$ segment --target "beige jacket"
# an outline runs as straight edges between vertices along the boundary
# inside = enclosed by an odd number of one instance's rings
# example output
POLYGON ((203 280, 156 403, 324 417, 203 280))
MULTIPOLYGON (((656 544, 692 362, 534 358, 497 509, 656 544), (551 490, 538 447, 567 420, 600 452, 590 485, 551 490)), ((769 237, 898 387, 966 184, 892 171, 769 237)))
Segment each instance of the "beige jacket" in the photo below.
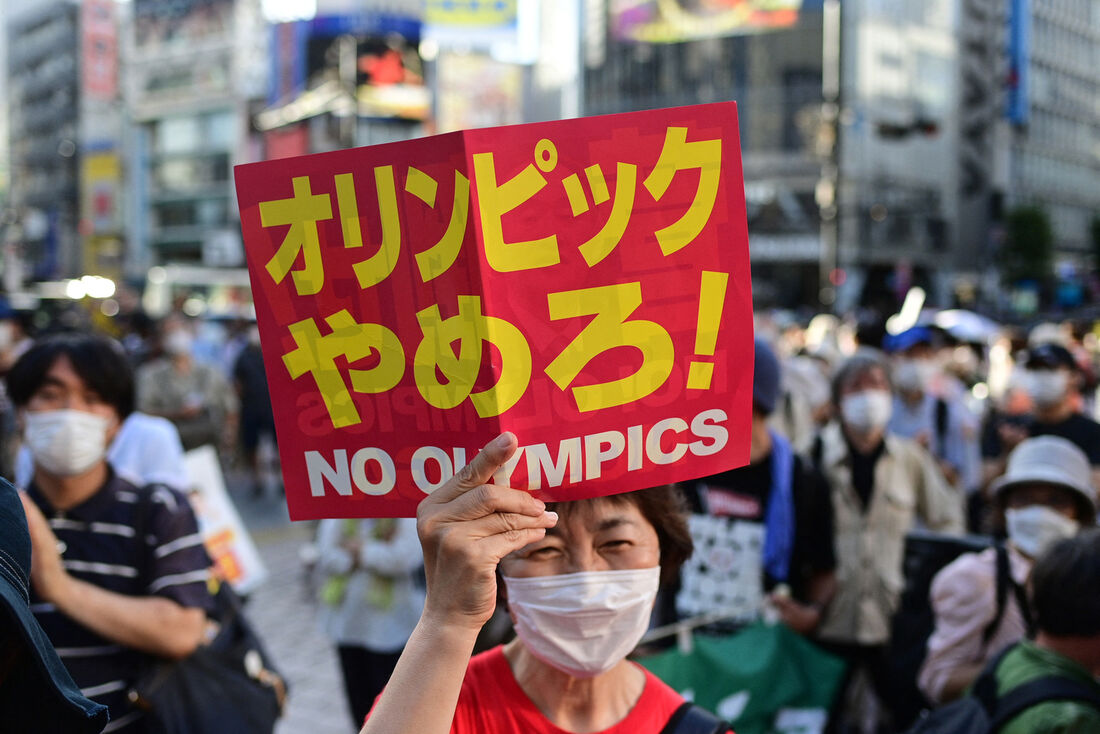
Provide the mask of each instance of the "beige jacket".
POLYGON ((930 530, 962 533, 964 529, 963 495, 948 486, 930 454, 915 442, 892 435, 886 435, 884 451, 875 468, 874 487, 868 509, 864 510, 852 483, 848 448, 838 423, 833 422, 822 430, 821 468, 830 484, 835 518, 835 543, 837 558, 837 591, 817 632, 821 638, 831 642, 879 645, 888 642, 892 617, 897 608, 903 585, 903 559, 906 534, 920 523, 930 530))

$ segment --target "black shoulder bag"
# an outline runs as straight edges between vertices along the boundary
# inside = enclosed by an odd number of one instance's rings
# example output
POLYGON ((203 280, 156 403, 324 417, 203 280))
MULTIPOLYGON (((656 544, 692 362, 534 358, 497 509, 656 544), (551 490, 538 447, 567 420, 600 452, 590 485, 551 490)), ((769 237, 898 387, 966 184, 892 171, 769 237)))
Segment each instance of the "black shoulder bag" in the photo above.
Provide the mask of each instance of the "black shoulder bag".
MULTIPOLYGON (((158 660, 142 675, 129 692, 130 701, 139 709, 145 710, 150 732, 157 734, 271 734, 285 706, 287 687, 255 631, 243 614, 241 601, 227 583, 219 583, 214 599, 215 609, 209 615, 203 641, 191 655, 179 661, 158 660)), ((144 544, 151 504, 151 492, 142 487, 138 502, 138 521, 135 528, 139 543, 144 544)), ((147 579, 147 566, 143 556, 142 577, 147 579)))
POLYGON ((684 702, 674 712, 660 734, 726 734, 730 729, 730 725, 704 709, 690 702, 684 702))

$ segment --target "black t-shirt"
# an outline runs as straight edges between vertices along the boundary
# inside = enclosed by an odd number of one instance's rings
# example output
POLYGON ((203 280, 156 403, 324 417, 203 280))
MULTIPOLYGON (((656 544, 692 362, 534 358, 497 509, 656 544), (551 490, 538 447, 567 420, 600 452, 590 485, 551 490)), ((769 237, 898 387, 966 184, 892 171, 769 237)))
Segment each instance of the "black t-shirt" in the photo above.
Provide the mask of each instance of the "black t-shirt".
POLYGON ((1059 423, 1042 423, 1030 417, 1020 416, 1007 416, 1000 414, 991 414, 983 430, 982 443, 982 458, 994 459, 1004 455, 1005 449, 998 433, 998 427, 1006 423, 1012 423, 1023 427, 1031 437, 1050 435, 1061 437, 1071 441, 1085 453, 1091 465, 1096 466, 1100 465, 1100 424, 1080 414, 1075 413, 1059 423))
MULTIPOLYGON (((795 528, 788 583, 796 600, 807 601, 808 586, 813 574, 836 569, 833 515, 829 489, 823 476, 801 457, 796 456, 792 480, 792 491, 794 502, 795 528)), ((687 492, 693 512, 753 522, 763 523, 772 489, 772 458, 770 454, 764 461, 691 482, 687 492)), ((771 591, 779 582, 764 571, 764 589, 771 591)))
POLYGON ((258 346, 249 344, 245 347, 238 356, 234 368, 234 377, 240 387, 242 412, 249 415, 271 415, 271 402, 263 360, 262 353, 258 346))
POLYGON ((1047 435, 1062 437, 1077 445, 1087 456, 1090 464, 1094 466, 1100 465, 1100 424, 1079 414, 1074 414, 1059 423, 1042 423, 1038 421, 1033 421, 1028 424, 1029 435, 1033 437, 1047 435))

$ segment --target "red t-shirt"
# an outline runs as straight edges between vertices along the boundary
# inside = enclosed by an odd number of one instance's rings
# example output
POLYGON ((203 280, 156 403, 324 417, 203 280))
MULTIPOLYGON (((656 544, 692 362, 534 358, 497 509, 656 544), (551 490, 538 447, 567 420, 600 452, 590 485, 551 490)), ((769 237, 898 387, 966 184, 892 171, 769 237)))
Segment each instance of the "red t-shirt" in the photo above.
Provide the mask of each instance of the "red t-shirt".
MULTIPOLYGON (((461 690, 451 730, 452 734, 570 734, 547 720, 518 684, 504 655, 502 647, 498 646, 471 659, 461 690)), ((636 704, 622 721, 598 734, 658 734, 685 699, 648 671, 644 671, 646 679, 642 694, 636 704)))

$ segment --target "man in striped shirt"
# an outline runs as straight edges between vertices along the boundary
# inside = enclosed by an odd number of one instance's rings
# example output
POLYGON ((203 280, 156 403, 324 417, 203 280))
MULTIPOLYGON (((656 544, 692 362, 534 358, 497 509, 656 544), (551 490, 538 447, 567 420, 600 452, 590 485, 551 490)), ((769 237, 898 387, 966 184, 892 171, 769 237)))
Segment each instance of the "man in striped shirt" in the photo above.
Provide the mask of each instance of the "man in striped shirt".
POLYGON ((106 448, 133 407, 133 382, 129 366, 119 347, 103 337, 85 335, 64 335, 42 340, 25 353, 7 375, 8 388, 34 461, 34 477, 22 496, 33 546, 32 609, 84 695, 110 707, 111 720, 104 732, 144 733, 142 713, 130 705, 127 692, 144 669, 158 658, 179 659, 189 655, 202 640, 206 614, 213 607, 207 585, 210 564, 192 511, 183 495, 163 485, 137 487, 116 475, 105 457, 106 448))

